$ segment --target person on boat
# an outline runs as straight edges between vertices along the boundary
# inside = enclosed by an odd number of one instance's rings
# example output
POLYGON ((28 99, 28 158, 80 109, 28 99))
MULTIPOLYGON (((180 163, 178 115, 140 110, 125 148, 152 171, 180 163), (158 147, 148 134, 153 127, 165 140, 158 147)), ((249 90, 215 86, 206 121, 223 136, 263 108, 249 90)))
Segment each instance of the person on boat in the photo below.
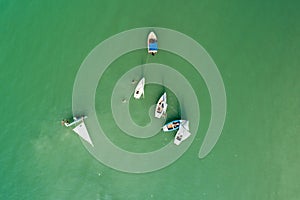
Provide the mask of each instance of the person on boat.
POLYGON ((153 51, 152 53, 151 53, 153 57, 155 54, 153 51))
POLYGON ((176 139, 180 141, 181 141, 181 140, 183 136, 184 135, 178 135, 176 139))
POLYGON ((162 111, 162 107, 160 105, 157 110, 158 113, 161 113, 162 111))
POLYGON ((62 125, 68 125, 69 124, 69 120, 65 119, 64 118, 61 122, 62 125))
POLYGON ((175 129, 176 128, 178 127, 180 123, 178 122, 176 122, 173 124, 175 129))

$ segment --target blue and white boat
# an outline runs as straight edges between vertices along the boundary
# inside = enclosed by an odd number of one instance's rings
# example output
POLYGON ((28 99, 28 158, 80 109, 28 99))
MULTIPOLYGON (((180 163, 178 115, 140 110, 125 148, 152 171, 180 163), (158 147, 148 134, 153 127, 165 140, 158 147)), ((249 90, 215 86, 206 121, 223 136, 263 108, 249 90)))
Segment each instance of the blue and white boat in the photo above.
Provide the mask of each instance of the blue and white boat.
POLYGON ((172 121, 168 123, 163 126, 163 130, 164 132, 168 132, 176 130, 178 130, 181 122, 185 120, 175 120, 173 121, 172 121))
POLYGON ((170 122, 163 126, 163 131, 168 132, 176 130, 178 130, 175 136, 174 140, 174 144, 176 145, 180 145, 181 142, 185 140, 189 137, 190 137, 191 133, 189 131, 189 121, 187 120, 175 120, 171 122, 170 122))
POLYGON ((157 53, 158 49, 158 45, 157 38, 156 34, 154 32, 150 32, 148 36, 147 43, 148 49, 148 53, 153 55, 153 56, 157 53))

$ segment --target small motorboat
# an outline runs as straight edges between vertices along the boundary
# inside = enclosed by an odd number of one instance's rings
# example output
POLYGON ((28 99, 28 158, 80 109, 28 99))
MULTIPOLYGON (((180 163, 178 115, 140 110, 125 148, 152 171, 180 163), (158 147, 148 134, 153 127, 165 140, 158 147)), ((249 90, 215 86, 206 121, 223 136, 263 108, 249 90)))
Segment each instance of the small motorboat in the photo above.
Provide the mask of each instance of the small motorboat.
POLYGON ((173 121, 172 121, 168 123, 163 126, 163 131, 166 132, 177 130, 178 130, 181 122, 182 121, 184 120, 175 120, 173 121))
POLYGON ((75 117, 77 116, 73 117, 73 119, 71 120, 66 119, 62 120, 62 125, 65 125, 67 127, 73 126, 73 125, 77 124, 87 118, 87 116, 85 116, 75 117))
POLYGON ((167 100, 166 91, 160 98, 157 103, 155 111, 155 117, 157 118, 161 118, 161 117, 166 115, 167 105, 167 100))
POLYGON ((136 87, 135 89, 134 96, 135 99, 141 99, 139 98, 143 95, 144 98, 144 92, 145 78, 143 77, 139 82, 136 87))
POLYGON ((147 43, 148 49, 148 53, 153 55, 153 56, 157 53, 158 49, 158 45, 157 38, 156 34, 154 32, 150 32, 148 36, 147 43))

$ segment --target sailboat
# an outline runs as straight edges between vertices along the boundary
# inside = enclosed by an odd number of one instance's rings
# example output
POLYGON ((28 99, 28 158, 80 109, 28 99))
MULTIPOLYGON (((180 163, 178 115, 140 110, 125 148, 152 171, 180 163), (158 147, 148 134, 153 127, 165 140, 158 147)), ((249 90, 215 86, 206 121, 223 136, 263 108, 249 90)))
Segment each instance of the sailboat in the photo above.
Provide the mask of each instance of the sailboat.
POLYGON ((148 53, 153 55, 153 56, 157 53, 158 49, 157 37, 155 33, 154 32, 150 32, 148 36, 147 43, 148 49, 148 53))
POLYGON ((190 137, 191 133, 189 131, 189 121, 187 120, 175 120, 171 122, 170 122, 163 126, 163 131, 168 132, 176 130, 178 130, 175 136, 174 140, 174 144, 178 145, 183 141, 190 137))
POLYGON ((189 121, 185 120, 182 120, 184 121, 180 124, 179 129, 175 136, 174 143, 174 144, 179 145, 180 145, 181 142, 185 140, 189 137, 190 137, 191 133, 189 131, 189 121))
POLYGON ((144 92, 145 78, 143 77, 139 82, 136 87, 135 89, 134 96, 135 99, 141 99, 139 98, 143 95, 144 98, 144 92))
POLYGON ((157 118, 161 118, 161 117, 166 115, 167 105, 167 100, 166 91, 160 98, 157 103, 155 111, 155 117, 157 118))
POLYGON ((63 120, 62 123, 64 125, 67 127, 72 127, 70 126, 76 125, 76 127, 72 130, 77 134, 83 139, 91 145, 94 146, 88 132, 85 124, 83 120, 87 118, 87 116, 82 116, 80 117, 73 117, 73 121, 71 122, 70 122, 67 120, 63 120))

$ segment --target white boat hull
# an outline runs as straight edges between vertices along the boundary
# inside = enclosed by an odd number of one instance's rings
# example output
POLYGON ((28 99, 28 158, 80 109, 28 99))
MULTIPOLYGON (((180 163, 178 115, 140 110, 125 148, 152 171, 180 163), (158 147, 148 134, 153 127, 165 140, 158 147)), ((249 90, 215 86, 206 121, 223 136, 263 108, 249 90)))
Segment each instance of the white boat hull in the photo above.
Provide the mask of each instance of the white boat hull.
POLYGON ((190 137, 191 133, 189 132, 178 132, 175 137, 174 142, 174 144, 179 145, 185 140, 189 137, 190 137))
POLYGON ((163 126, 163 131, 166 132, 175 131, 173 130, 178 130, 178 129, 180 125, 181 124, 187 120, 175 120, 173 121, 168 123, 163 126))
POLYGON ((144 97, 144 92, 145 78, 143 77, 139 82, 135 89, 134 96, 135 99, 140 99, 143 94, 144 97))
POLYGON ((179 145, 185 140, 189 137, 190 137, 191 133, 189 131, 189 121, 185 120, 183 120, 183 121, 180 125, 179 129, 175 136, 174 143, 174 144, 179 145))
POLYGON ((82 121, 87 118, 87 116, 83 116, 81 117, 73 117, 74 121, 70 123, 64 123, 65 126, 68 127, 72 126, 82 121))
POLYGON ((157 47, 156 49, 151 49, 150 45, 151 47, 151 44, 149 43, 155 42, 157 45, 157 37, 155 33, 154 32, 150 32, 148 36, 148 37, 147 41, 148 53, 152 54, 152 53, 156 54, 158 50, 157 51, 157 47))
POLYGON ((161 118, 161 117, 166 115, 167 105, 168 107, 167 102, 167 97, 165 92, 160 98, 157 103, 155 111, 155 117, 157 118, 161 118))

